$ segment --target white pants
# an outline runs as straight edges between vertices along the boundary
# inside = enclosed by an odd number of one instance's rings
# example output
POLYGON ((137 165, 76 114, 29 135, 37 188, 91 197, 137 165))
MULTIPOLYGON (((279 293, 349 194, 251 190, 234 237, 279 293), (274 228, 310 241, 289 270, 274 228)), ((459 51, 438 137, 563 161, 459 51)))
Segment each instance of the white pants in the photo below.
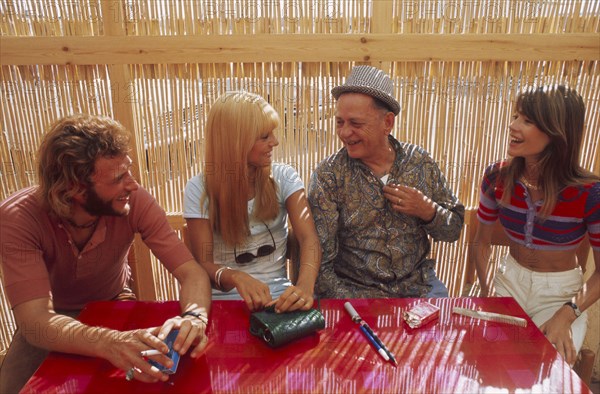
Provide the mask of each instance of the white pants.
MULTIPOLYGON (((581 268, 560 272, 540 272, 532 271, 520 265, 509 253, 501 261, 495 276, 494 282, 497 296, 509 296, 514 298, 535 323, 539 327, 553 316, 555 312, 574 296, 583 287, 583 274, 581 268)), ((573 322, 571 328, 575 347, 578 353, 584 342, 587 326, 587 313, 585 312, 573 322)))

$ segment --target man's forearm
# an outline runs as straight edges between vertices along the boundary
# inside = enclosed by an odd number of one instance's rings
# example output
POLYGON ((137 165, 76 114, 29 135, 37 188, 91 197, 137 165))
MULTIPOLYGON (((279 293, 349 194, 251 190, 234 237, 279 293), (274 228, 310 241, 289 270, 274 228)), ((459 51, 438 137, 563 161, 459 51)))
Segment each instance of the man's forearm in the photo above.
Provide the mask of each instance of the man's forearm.
POLYGON ((436 203, 436 214, 431 222, 424 226, 426 230, 435 240, 452 242, 457 240, 460 236, 464 222, 464 207, 460 204, 452 209, 448 209, 436 203))
POLYGON ((175 271, 174 273, 181 285, 180 302, 182 313, 189 311, 194 311, 203 310, 207 317, 210 310, 211 298, 211 284, 207 273, 198 263, 192 261, 186 263, 175 271))
POLYGON ((67 353, 105 358, 103 353, 107 347, 107 342, 124 333, 118 331, 100 327, 88 326, 69 316, 57 314, 49 314, 47 320, 40 315, 40 318, 32 321, 20 322, 19 327, 22 334, 29 343, 35 346, 49 350, 67 353))

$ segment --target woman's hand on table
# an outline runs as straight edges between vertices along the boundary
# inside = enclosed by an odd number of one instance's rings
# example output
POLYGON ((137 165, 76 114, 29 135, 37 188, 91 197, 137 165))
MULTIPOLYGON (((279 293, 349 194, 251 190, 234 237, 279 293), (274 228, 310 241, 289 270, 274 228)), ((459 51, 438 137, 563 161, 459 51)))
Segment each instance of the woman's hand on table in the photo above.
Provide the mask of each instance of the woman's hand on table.
POLYGON ((240 271, 230 271, 231 279, 234 285, 241 297, 246 303, 248 307, 251 311, 257 311, 262 309, 272 301, 272 297, 268 285, 256 279, 247 273, 240 271))
POLYGON ((563 307, 556 312, 550 319, 540 326, 540 329, 568 364, 574 365, 577 357, 577 353, 572 336, 571 325, 573 320, 570 314, 574 313, 568 308, 563 307))
POLYGON ((308 310, 314 305, 314 299, 312 293, 305 290, 298 286, 289 286, 278 299, 271 302, 268 306, 275 304, 275 311, 279 313, 282 312, 288 312, 296 310, 308 310))

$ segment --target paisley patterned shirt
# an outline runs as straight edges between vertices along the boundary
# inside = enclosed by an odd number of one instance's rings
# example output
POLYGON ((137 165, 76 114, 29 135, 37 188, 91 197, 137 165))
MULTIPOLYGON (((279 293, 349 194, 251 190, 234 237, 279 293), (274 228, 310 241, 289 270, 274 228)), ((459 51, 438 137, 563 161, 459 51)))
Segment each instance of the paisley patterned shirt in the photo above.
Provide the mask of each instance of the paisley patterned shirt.
POLYGON ((398 297, 424 297, 430 289, 429 282, 435 262, 428 257, 431 248, 428 235, 440 241, 456 241, 459 237, 464 219, 464 207, 449 188, 444 176, 435 162, 421 147, 407 143, 401 143, 389 135, 390 141, 396 152, 396 157, 391 169, 387 182, 407 185, 418 189, 436 203, 436 214, 433 220, 427 224, 418 218, 395 212, 383 194, 383 183, 359 160, 349 158, 345 147, 320 163, 312 174, 309 187, 309 201, 323 249, 321 271, 317 280, 315 292, 321 298, 375 298, 398 297))

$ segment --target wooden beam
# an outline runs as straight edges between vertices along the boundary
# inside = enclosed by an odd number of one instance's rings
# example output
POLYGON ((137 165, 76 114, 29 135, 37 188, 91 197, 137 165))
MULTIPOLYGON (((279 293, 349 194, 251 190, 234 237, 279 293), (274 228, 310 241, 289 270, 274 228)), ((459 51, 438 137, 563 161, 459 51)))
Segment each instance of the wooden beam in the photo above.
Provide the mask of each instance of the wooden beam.
POLYGON ((132 259, 130 259, 129 263, 132 273, 133 284, 132 282, 133 289, 140 301, 153 301, 157 300, 157 293, 153 271, 151 263, 151 259, 150 250, 143 241, 140 234, 136 233, 134 237, 133 247, 134 255, 132 259))
MULTIPOLYGON (((133 282, 132 287, 139 300, 153 301, 157 299, 157 291, 152 267, 151 252, 142 240, 140 234, 136 234, 133 246, 133 253, 129 254, 128 263, 131 269, 133 282)), ((115 18, 103 18, 103 26, 106 36, 103 38, 114 40, 121 40, 127 35, 123 24, 122 5, 120 1, 109 2, 105 1, 101 3, 103 16, 115 13, 115 18)), ((135 136, 135 127, 133 103, 113 98, 113 117, 135 136)), ((128 64, 112 64, 108 65, 111 84, 122 87, 132 93, 132 85, 128 64)), ((137 145, 139 141, 132 137, 130 155, 134 163, 139 164, 133 167, 133 172, 136 179, 141 179, 137 145)))
MULTIPOLYGON (((394 4, 390 1, 380 1, 376 2, 373 2, 372 31, 376 34, 389 34, 393 33, 393 27, 391 23, 389 23, 389 16, 394 14, 393 10, 394 4)), ((376 63, 371 62, 371 65, 375 66, 390 74, 392 73, 390 61, 383 62, 382 60, 376 63)))
POLYGON ((180 230, 183 228, 186 223, 185 219, 183 218, 181 214, 179 214, 167 213, 167 219, 171 227, 176 230, 180 230))
POLYGON ((387 61, 477 61, 600 60, 600 42, 597 33, 577 33, 573 34, 453 34, 444 35, 422 34, 339 34, 247 35, 183 36, 136 36, 118 37, 114 36, 24 37, 0 37, 0 65, 71 64, 152 64, 302 61, 307 62, 352 61, 368 62, 387 61))

